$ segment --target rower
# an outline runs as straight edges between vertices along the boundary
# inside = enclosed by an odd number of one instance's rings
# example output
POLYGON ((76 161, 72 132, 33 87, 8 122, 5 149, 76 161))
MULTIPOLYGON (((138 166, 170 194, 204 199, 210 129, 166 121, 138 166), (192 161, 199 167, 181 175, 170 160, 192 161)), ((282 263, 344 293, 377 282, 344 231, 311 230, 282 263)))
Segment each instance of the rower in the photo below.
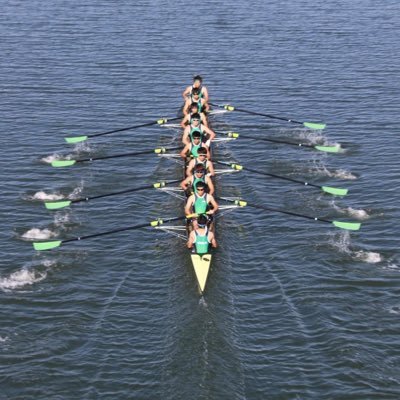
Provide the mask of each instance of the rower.
POLYGON ((184 130, 183 134, 182 141, 185 145, 190 143, 193 139, 193 132, 198 131, 203 135, 201 139, 203 143, 208 141, 207 146, 209 146, 210 141, 215 138, 215 133, 209 128, 200 123, 201 117, 199 113, 196 113, 192 115, 191 125, 190 123, 184 130))
POLYGON ((209 106, 205 99, 201 97, 200 89, 196 88, 195 87, 192 91, 191 95, 186 100, 183 107, 183 114, 186 116, 189 112, 189 107, 190 107, 192 103, 197 103, 199 111, 207 113, 209 110, 209 106))
POLYGON ((186 170, 186 175, 187 177, 191 176, 198 165, 203 165, 206 170, 207 175, 211 177, 215 175, 215 172, 213 164, 207 157, 207 151, 205 148, 201 147, 197 150, 198 156, 198 157, 192 159, 188 164, 186 170))
MULTIPOLYGON (((213 196, 205 191, 207 185, 203 182, 198 182, 195 188, 195 192, 188 199, 186 203, 185 210, 185 215, 189 216, 190 214, 194 213, 199 215, 202 214, 207 214, 209 223, 212 223, 213 218, 212 216, 218 209, 218 205, 213 196)), ((197 224, 196 217, 192 219, 194 229, 197 229, 197 224)))
POLYGON ((197 158, 198 156, 198 149, 202 147, 206 149, 208 160, 210 157, 210 153, 207 145, 201 141, 201 131, 197 130, 193 132, 192 137, 192 141, 188 142, 180 153, 180 156, 186 160, 186 158, 190 157, 197 158))
POLYGON ((194 173, 189 176, 182 181, 180 186, 187 194, 188 190, 190 194, 197 193, 196 191, 199 183, 204 183, 207 194, 213 195, 215 190, 212 180, 206 173, 206 170, 203 164, 198 164, 195 168, 194 173))
POLYGON ((193 79, 193 84, 189 86, 183 91, 182 95, 185 101, 186 101, 187 97, 191 95, 194 88, 195 89, 199 89, 200 91, 200 97, 204 98, 204 99, 207 103, 209 99, 208 92, 208 91, 206 87, 202 85, 202 78, 200 75, 196 75, 193 79))
POLYGON ((204 215, 200 215, 197 220, 197 229, 192 230, 190 234, 188 239, 187 246, 190 250, 194 247, 195 253, 201 255, 209 253, 210 243, 212 248, 216 248, 217 244, 214 233, 207 227, 207 217, 204 215))
POLYGON ((192 119, 194 114, 199 114, 200 116, 200 124, 208 128, 208 122, 206 117, 204 113, 199 113, 198 103, 192 103, 189 108, 189 112, 183 119, 180 124, 183 129, 188 125, 192 125, 192 119))

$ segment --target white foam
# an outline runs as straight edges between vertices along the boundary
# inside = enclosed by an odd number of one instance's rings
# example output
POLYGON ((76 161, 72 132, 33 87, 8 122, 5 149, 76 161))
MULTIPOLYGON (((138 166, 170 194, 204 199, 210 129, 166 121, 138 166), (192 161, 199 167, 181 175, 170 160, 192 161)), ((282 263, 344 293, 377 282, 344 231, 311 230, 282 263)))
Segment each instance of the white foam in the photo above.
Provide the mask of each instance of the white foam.
POLYGON ((32 197, 32 199, 39 200, 59 200, 64 198, 64 196, 60 194, 55 193, 51 194, 48 194, 43 191, 38 191, 40 192, 36 192, 32 197))
POLYGON ((371 216, 365 210, 361 209, 354 209, 350 207, 347 208, 346 211, 349 215, 354 217, 359 220, 365 220, 369 218, 371 216))
POLYGON ((57 235, 57 233, 50 230, 51 229, 46 228, 44 229, 32 228, 23 234, 22 237, 26 239, 48 239, 57 235))
POLYGON ((12 273, 7 277, 0 277, 0 289, 7 291, 15 289, 19 289, 25 286, 34 284, 35 283, 41 281, 46 278, 47 274, 45 271, 40 273, 34 270, 29 270, 25 268, 12 273))
POLYGON ((9 339, 9 337, 7 336, 4 337, 0 336, 0 342, 3 342, 1 343, 8 341, 9 339))
POLYGON ((355 257, 356 258, 362 261, 373 264, 380 262, 384 259, 383 258, 380 254, 376 252, 372 252, 360 250, 361 251, 356 251, 353 253, 355 257))
POLYGON ((80 183, 68 196, 69 199, 74 199, 78 198, 81 193, 82 193, 84 185, 84 181, 82 180, 80 183))
POLYGON ((329 171, 326 167, 325 165, 319 165, 315 164, 315 167, 313 172, 317 174, 318 175, 332 177, 347 180, 353 180, 357 179, 357 176, 348 171, 344 170, 345 169, 340 169, 333 171, 329 171))
POLYGON ((64 160, 68 160, 72 157, 68 156, 63 156, 58 154, 54 154, 42 158, 41 161, 42 161, 49 164, 53 162, 54 161, 62 159, 64 160))
POLYGON ((55 214, 54 215, 54 222, 56 226, 62 226, 70 221, 70 214, 68 213, 63 214, 57 213, 55 214))

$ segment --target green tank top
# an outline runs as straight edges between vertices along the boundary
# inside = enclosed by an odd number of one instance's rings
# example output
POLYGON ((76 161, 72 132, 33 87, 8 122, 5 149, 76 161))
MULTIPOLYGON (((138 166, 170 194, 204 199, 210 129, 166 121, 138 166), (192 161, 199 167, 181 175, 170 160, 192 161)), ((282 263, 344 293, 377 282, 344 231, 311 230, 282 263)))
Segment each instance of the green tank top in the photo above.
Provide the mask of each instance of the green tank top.
POLYGON ((203 146, 202 145, 201 143, 198 145, 194 145, 192 142, 191 145, 190 156, 195 157, 193 158, 197 158, 198 156, 198 149, 203 146))
POLYGON ((205 176, 204 176, 201 178, 196 178, 194 175, 192 187, 193 187, 193 192, 197 193, 196 188, 196 186, 198 182, 202 182, 205 183, 205 176))
POLYGON ((208 229, 206 227, 205 233, 204 235, 200 235, 197 230, 196 232, 195 230, 195 243, 196 253, 201 255, 204 254, 208 253, 209 249, 208 233, 208 229))
POLYGON ((203 193, 205 194, 202 196, 198 196, 195 192, 194 194, 195 198, 194 199, 194 212, 198 214, 204 214, 207 210, 208 206, 207 197, 207 193, 203 193))

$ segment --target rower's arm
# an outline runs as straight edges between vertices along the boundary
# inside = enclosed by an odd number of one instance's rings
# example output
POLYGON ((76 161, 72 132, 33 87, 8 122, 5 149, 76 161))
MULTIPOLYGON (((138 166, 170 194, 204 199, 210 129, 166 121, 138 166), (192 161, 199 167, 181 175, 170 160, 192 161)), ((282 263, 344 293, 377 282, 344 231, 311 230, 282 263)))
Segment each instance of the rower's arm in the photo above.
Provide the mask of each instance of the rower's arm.
POLYGON ((201 119, 201 121, 202 125, 206 127, 207 128, 209 128, 208 123, 207 117, 206 117, 204 113, 200 113, 201 119))
POLYGON ((206 157, 208 160, 211 159, 211 154, 209 150, 209 148, 206 144, 204 147, 207 151, 206 157))
POLYGON ((191 184, 191 181, 190 183, 189 178, 187 178, 183 180, 180 185, 183 190, 186 191, 191 184))
POLYGON ((190 250, 193 246, 195 241, 195 231, 192 231, 189 236, 187 243, 187 246, 190 250))
POLYGON ((214 185, 210 177, 208 177, 207 181, 207 185, 209 189, 209 194, 212 195, 214 194, 215 190, 214 185))
POLYGON ((209 99, 209 95, 208 90, 204 85, 202 89, 203 95, 203 97, 208 104, 209 99))
POLYGON ((187 144, 180 153, 180 156, 185 159, 186 159, 187 155, 189 151, 189 147, 187 144))
POLYGON ((188 164, 187 168, 186 169, 186 176, 188 177, 192 175, 192 172, 194 167, 195 161, 196 163, 195 159, 192 159, 188 164))
POLYGON ((187 215, 191 214, 191 210, 194 202, 194 195, 191 195, 188 199, 185 206, 185 215, 187 215))
POLYGON ((219 208, 218 203, 217 203, 212 195, 210 195, 210 199, 209 197, 210 203, 213 207, 214 208, 206 213, 210 214, 214 214, 218 209, 219 208))
POLYGON ((213 165, 212 160, 211 162, 208 158, 207 165, 207 167, 209 172, 208 175, 210 176, 214 176, 215 174, 214 166, 213 165))
POLYGON ((186 145, 190 145, 190 141, 189 136, 190 131, 189 129, 185 129, 185 130, 182 137, 182 142, 186 147, 186 145))
POLYGON ((204 131, 209 135, 209 139, 212 141, 215 137, 216 136, 214 131, 207 127, 205 127, 204 131))
MULTIPOLYGON (((211 246, 214 248, 218 247, 217 240, 216 242, 215 236, 213 232, 209 232, 209 238, 211 246)), ((194 232, 193 230, 191 233, 194 232)))
POLYGON ((182 120, 180 124, 180 125, 184 130, 188 124, 188 115, 186 115, 182 120))
POLYGON ((189 86, 183 91, 182 96, 184 98, 185 102, 187 98, 190 93, 191 89, 191 87, 189 86))
POLYGON ((187 116, 189 114, 189 110, 191 103, 191 99, 189 98, 186 99, 182 112, 183 111, 184 116, 187 116))

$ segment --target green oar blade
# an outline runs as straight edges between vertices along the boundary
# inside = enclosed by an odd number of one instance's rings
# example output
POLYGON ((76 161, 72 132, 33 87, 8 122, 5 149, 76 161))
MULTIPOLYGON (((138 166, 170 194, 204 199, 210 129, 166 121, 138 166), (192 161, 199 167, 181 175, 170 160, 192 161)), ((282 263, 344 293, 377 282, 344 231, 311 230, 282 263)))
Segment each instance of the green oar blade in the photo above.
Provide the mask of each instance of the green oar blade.
POLYGON ((76 162, 76 160, 56 160, 50 163, 54 167, 66 167, 74 165, 76 162))
POLYGON ((40 251, 49 250, 60 246, 62 242, 63 241, 51 241, 47 242, 34 242, 33 245, 34 249, 38 251, 40 251))
POLYGON ((356 231, 360 229, 361 225, 361 223, 346 222, 336 221, 332 221, 332 223, 334 226, 342 229, 356 231))
POLYGON ((72 144, 82 142, 88 139, 88 136, 79 136, 75 137, 68 137, 64 138, 67 143, 72 144))
POLYGON ((68 207, 71 203, 71 201, 59 201, 55 202, 45 202, 45 207, 49 210, 53 210, 68 207))
POLYGON ((333 187, 323 186, 321 187, 324 192, 327 193, 338 196, 344 196, 348 193, 348 189, 337 188, 333 187))
POLYGON ((326 124, 320 123, 304 122, 303 125, 308 128, 316 130, 323 130, 326 126, 326 124))
POLYGON ((321 146, 318 145, 314 146, 314 148, 320 151, 332 153, 339 153, 341 149, 341 147, 339 146, 321 146))

